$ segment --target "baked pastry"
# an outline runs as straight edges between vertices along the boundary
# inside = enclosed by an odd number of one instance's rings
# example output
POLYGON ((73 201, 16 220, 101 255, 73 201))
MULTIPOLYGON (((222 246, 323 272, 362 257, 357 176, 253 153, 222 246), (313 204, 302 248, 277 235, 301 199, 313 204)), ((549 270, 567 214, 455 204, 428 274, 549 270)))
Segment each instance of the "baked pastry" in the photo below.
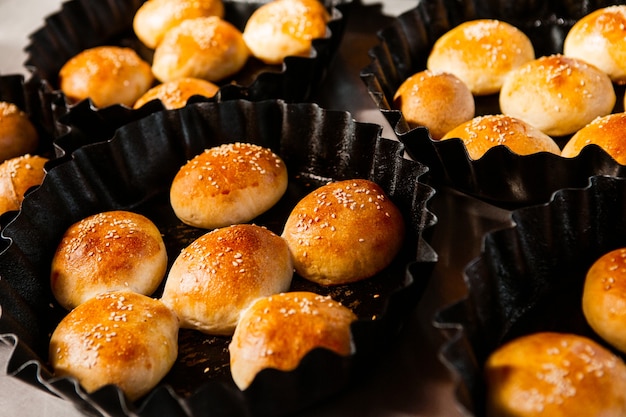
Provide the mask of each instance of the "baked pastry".
POLYGON ((350 326, 358 317, 348 308, 326 296, 301 291, 283 293, 258 299, 243 313, 229 346, 231 375, 239 388, 243 391, 249 386, 260 371, 266 368, 271 368, 287 371, 295 369, 305 355, 314 349, 321 348, 331 350, 337 354, 346 356, 352 353, 354 348, 350 326))
POLYGON ((176 216, 185 223, 195 227, 211 229, 250 221, 266 211, 278 202, 287 189, 288 180, 286 167, 281 158, 269 149, 253 144, 236 142, 222 145, 206 150, 189 161, 181 168, 174 178, 170 190, 170 201, 176 216))
POLYGON ((576 22, 569 31, 564 39, 563 50, 564 55, 580 59, 592 64, 609 75, 612 81, 621 84, 626 83, 626 5, 615 5, 596 10, 585 16, 576 22))
POLYGON ((603 149, 620 164, 626 165, 626 113, 622 112, 607 115, 602 117, 598 117, 578 131, 568 140, 562 150, 561 155, 565 157, 576 157, 584 147, 590 144, 594 144, 599 146, 603 149))
POLYGON ((265 63, 270 65, 282 63, 286 56, 302 56, 307 57, 311 56, 312 41, 325 36, 327 32, 327 24, 330 19, 330 15, 322 3, 317 0, 273 0, 259 7, 249 18, 243 32, 243 37, 252 55, 265 63))
POLYGON ((117 104, 132 106, 136 100, 152 86, 154 79, 150 65, 139 56, 134 50, 125 47, 109 46, 100 46, 82 51, 65 63, 59 73, 60 88, 68 99, 75 102, 90 98, 96 107, 105 107, 117 104))
POLYGON ((507 115, 498 114, 479 116, 454 128, 443 136, 442 140, 461 138, 470 157, 475 160, 481 158, 489 149, 502 144, 507 147, 513 152, 520 155, 527 155, 540 152, 548 152, 560 155, 560 149, 552 138, 524 121, 507 115))
POLYGON ((35 152, 39 144, 39 137, 38 132, 26 113, 19 109, 19 107, 12 103, 0 101, 0 162, 12 158, 35 152))
POLYGON ((20 209, 25 193, 32 187, 40 185, 42 183, 46 173, 44 168, 47 158, 35 155, 26 154, 22 156, 9 159, 0 164, 0 214, 11 211, 20 209))
POLYGON ((216 84, 205 80, 194 78, 182 78, 160 84, 150 89, 136 101, 133 107, 136 109, 141 107, 148 102, 154 100, 160 100, 165 109, 177 109, 185 106, 190 97, 197 95, 208 97, 212 97, 218 92, 219 88, 216 84))
POLYGON ((240 224, 214 230, 198 238, 182 251, 173 264, 167 277, 162 297, 162 301, 177 314, 181 322, 181 327, 195 329, 208 334, 223 335, 232 335, 241 313, 255 299, 288 290, 293 276, 293 267, 288 248, 284 240, 264 227, 248 224, 240 224))
POLYGON ((550 136, 561 136, 571 134, 584 126, 597 117, 610 114, 616 101, 616 95, 611 81, 607 74, 592 65, 578 59, 557 54, 538 58, 514 70, 506 77, 500 93, 499 102, 502 113, 521 119, 534 126, 550 136))
POLYGON ((299 201, 288 216, 282 235, 287 242, 293 258, 296 272, 304 278, 322 285, 334 285, 351 283, 371 277, 388 266, 399 252, 404 240, 405 224, 402 213, 377 184, 363 178, 328 183, 311 192, 299 201))
POLYGON ((427 60, 427 68, 433 71, 446 72, 452 73, 464 82, 475 95, 487 95, 497 93, 500 89, 505 77, 510 71, 535 58, 534 48, 530 40, 524 33, 514 26, 508 23, 493 19, 478 19, 465 22, 453 28, 436 40, 427 60))
POLYGON ((455 75, 448 73, 425 70, 412 75, 403 82, 394 94, 393 106, 400 111, 411 128, 422 126, 427 127, 432 138, 439 139, 446 133, 460 124, 472 119, 475 115, 475 104, 473 95, 467 86, 455 75))
POLYGON ((92 215, 79 221, 68 228, 62 237, 53 257, 51 271, 51 289, 58 302, 68 310, 105 291, 124 290, 150 295, 155 291, 165 276, 167 265, 167 254, 163 239, 155 224, 145 216, 128 211, 116 210, 92 215))
POLYGON ((168 372, 175 362, 178 351, 178 321, 175 315, 158 300, 134 292, 117 291, 100 294, 78 306, 62 319, 52 334, 49 347, 49 359, 56 376, 70 376, 76 378, 87 392, 91 393, 106 385, 113 384, 118 386, 130 400, 136 400, 150 391, 168 372))
POLYGON ((156 48, 153 57, 152 70, 158 81, 165 82, 186 77, 198 78, 213 82, 218 82, 239 72, 247 62, 250 53, 243 39, 242 34, 234 25, 216 16, 210 16, 184 20, 177 26, 168 31, 161 42, 156 48))
POLYGON ((139 40, 149 48, 154 49, 161 41, 167 31, 178 25, 183 21, 187 19, 202 17, 215 16, 223 18, 225 12, 222 0, 148 0, 140 6, 135 15, 133 21, 133 30, 139 40))
POLYGON ((559 417, 582 416, 623 416, 626 412, 626 367, 621 358, 589 338, 573 334, 548 332, 542 332, 520 337, 500 347, 490 355, 484 367, 487 388, 486 413, 488 417, 521 417, 542 416, 559 417))

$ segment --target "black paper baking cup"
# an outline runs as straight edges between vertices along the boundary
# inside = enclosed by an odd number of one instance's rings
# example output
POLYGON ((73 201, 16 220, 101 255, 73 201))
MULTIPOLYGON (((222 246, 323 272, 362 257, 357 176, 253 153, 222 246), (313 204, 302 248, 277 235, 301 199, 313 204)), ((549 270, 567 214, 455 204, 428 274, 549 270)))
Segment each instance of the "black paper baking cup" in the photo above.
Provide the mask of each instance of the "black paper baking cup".
MULTIPOLYGON (((563 0, 554 2, 494 0, 425 0, 399 16, 395 21, 378 32, 379 43, 369 51, 370 62, 359 74, 366 85, 371 98, 393 128, 399 139, 406 145, 408 155, 430 167, 430 181, 446 184, 460 191, 505 208, 514 208, 547 202, 553 192, 563 188, 585 186, 588 177, 594 175, 625 175, 624 168, 597 146, 592 146, 574 159, 543 153, 520 156, 503 147, 495 147, 478 160, 470 159, 461 139, 452 139, 443 141, 433 140, 425 126, 410 128, 401 111, 393 108, 393 96, 403 81, 413 74, 426 68, 426 61, 434 43, 444 33, 463 22, 481 18, 494 18, 513 24, 528 35, 534 45, 536 57, 561 52, 565 36, 575 21, 596 9, 621 2, 563 0)), ((477 115, 500 114, 497 95, 475 97, 477 115)), ((623 87, 616 86, 617 102, 615 111, 622 110, 623 87)), ((554 138, 561 147, 565 144, 566 137, 554 138)))
MULTIPOLYGON (((356 378, 366 375, 372 364, 397 337, 420 298, 438 257, 426 241, 436 219, 427 206, 435 190, 419 181, 428 168, 404 157, 404 147, 400 142, 380 137, 382 126, 356 122, 349 113, 325 110, 312 103, 295 104, 277 100, 259 101, 231 100, 219 103, 196 103, 181 109, 154 113, 117 130, 112 139, 80 147, 51 169, 40 187, 29 195, 15 219, 3 229, 2 240, 5 248, 0 255, 0 283, 7 291, 0 291, 2 314, 0 324, 6 342, 16 345, 7 369, 11 375, 72 402, 86 413, 106 412, 114 416, 138 415, 145 416, 279 416, 303 409, 340 392, 356 378), (62 234, 70 224, 93 213, 114 209, 127 209, 142 213, 154 221, 164 236, 171 264, 181 249, 207 231, 183 225, 175 216, 169 203, 169 188, 174 175, 183 164, 206 148, 235 141, 253 142, 272 149, 284 159, 289 172, 289 185, 286 194, 272 209, 252 221, 280 234, 291 208, 307 193, 328 181, 364 177, 377 182, 398 206, 406 219, 407 237, 402 251, 383 272, 359 283, 334 287, 322 287, 295 276, 291 290, 307 290, 331 296, 354 310, 358 317, 352 328, 356 351, 345 358, 324 349, 317 349, 307 355, 295 371, 285 372, 269 369, 260 373, 249 388, 243 392, 236 388, 229 372, 227 346, 230 338, 209 336, 190 330, 181 330, 179 357, 173 369, 148 396, 133 404, 126 402, 117 387, 110 386, 88 395, 70 378, 54 378, 47 363, 47 347, 51 331, 66 312, 57 305, 49 288, 49 277, 52 255, 62 234)), ((69 134, 82 136, 83 132, 76 130, 69 134)))
POLYGON ((483 366, 489 354, 505 342, 522 335, 543 331, 568 332, 590 337, 623 358, 626 356, 612 348, 589 328, 582 311, 582 291, 587 270, 600 256, 614 249, 626 246, 626 179, 606 176, 590 177, 587 187, 559 190, 549 203, 512 211, 513 226, 485 234, 481 254, 466 267, 464 277, 468 288, 467 297, 437 312, 434 322, 449 338, 440 350, 440 357, 457 380, 456 399, 467 416, 485 416, 485 386, 483 378, 483 366))

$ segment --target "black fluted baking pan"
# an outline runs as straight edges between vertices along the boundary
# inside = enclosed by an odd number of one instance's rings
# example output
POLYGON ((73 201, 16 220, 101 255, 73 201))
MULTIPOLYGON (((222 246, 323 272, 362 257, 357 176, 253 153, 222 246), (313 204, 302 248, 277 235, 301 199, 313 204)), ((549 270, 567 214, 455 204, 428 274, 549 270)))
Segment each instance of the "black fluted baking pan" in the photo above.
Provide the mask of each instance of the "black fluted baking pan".
MULTIPOLYGON (((0 292, 2 312, 0 323, 4 338, 16 346, 8 366, 9 374, 44 390, 53 392, 89 413, 103 408, 113 416, 131 415, 160 416, 167 410, 167 416, 217 416, 256 415, 277 416, 303 409, 341 391, 356 378, 362 377, 398 335, 420 298, 437 258, 427 241, 436 219, 427 206, 435 190, 419 181, 428 168, 404 157, 404 147, 400 142, 380 137, 382 126, 356 122, 348 112, 325 110, 314 104, 297 104, 273 100, 254 102, 239 99, 217 103, 196 103, 182 109, 154 113, 117 130, 112 139, 79 147, 51 169, 40 188, 29 195, 17 217, 3 230, 2 238, 5 248, 0 255, 0 281, 11 293, 0 292), (320 348, 307 355, 298 368, 290 372, 264 370, 245 392, 239 391, 230 377, 227 346, 230 338, 209 336, 190 330, 181 330, 179 357, 173 369, 147 397, 132 405, 124 401, 115 387, 108 387, 88 396, 68 378, 54 378, 47 363, 47 346, 50 333, 65 311, 56 304, 49 288, 50 264, 53 252, 62 234, 70 224, 93 213, 113 209, 128 209, 142 213, 154 221, 164 236, 171 264, 181 249, 206 231, 185 225, 176 218, 169 203, 169 186, 180 166, 207 147, 234 141, 247 141, 271 148, 285 160, 289 173, 288 191, 275 207, 252 221, 279 233, 292 207, 305 194, 330 180, 367 178, 379 183, 405 216, 408 234, 404 247, 388 268, 372 278, 355 284, 324 288, 294 276, 292 290, 307 290, 329 295, 353 309, 359 318, 352 326, 356 349, 353 355, 344 358, 320 348)), ((82 136, 82 131, 71 131, 70 135, 82 136)))

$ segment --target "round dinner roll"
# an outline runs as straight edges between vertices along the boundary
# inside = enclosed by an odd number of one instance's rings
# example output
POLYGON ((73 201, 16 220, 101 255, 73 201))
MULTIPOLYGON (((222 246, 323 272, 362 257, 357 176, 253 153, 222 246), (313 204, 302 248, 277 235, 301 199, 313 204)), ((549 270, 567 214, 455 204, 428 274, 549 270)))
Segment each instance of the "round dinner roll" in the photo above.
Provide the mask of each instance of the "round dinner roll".
POLYGON ((288 216, 282 235, 287 242, 293 258, 296 272, 304 278, 321 285, 334 285, 351 283, 371 277, 388 266, 401 249, 405 234, 405 223, 402 214, 396 205, 391 201, 382 188, 372 181, 363 179, 352 179, 328 183, 311 192, 299 201, 288 216))
POLYGON ((65 63, 59 73, 60 88, 69 100, 75 102, 90 98, 96 107, 105 107, 118 104, 130 106, 151 87, 154 80, 150 65, 140 57, 134 50, 125 47, 109 46, 100 46, 82 51, 65 63))
POLYGON ((174 177, 170 190, 170 201, 176 216, 185 223, 195 227, 211 229, 250 221, 266 211, 278 202, 287 189, 288 179, 287 169, 281 158, 269 149, 253 144, 237 142, 213 147, 196 156, 184 165, 174 177))
POLYGON ((177 109, 185 106, 190 97, 197 95, 208 97, 212 97, 218 92, 219 88, 216 84, 205 80, 194 78, 182 78, 160 84, 150 89, 136 101, 133 107, 136 109, 141 107, 151 100, 160 100, 165 109, 177 109))
POLYGON ((520 337, 501 346, 489 356, 484 367, 487 394, 486 405, 488 417, 515 417, 548 416, 552 417, 591 416, 613 417, 624 416, 626 412, 626 366, 619 357, 589 338, 573 334, 549 332, 541 332, 520 337))
POLYGON ((169 371, 175 362, 178 352, 178 337, 179 325, 175 314, 158 300, 137 293, 121 291, 100 294, 77 307, 62 319, 52 334, 49 347, 49 359, 56 376, 66 376, 75 377, 89 394, 106 385, 114 384, 119 387, 130 400, 136 400, 148 393, 169 371))
POLYGON ((433 71, 446 72, 452 73, 462 80, 475 95, 487 95, 497 93, 500 89, 505 77, 510 71, 535 58, 534 48, 530 40, 524 33, 514 26, 508 23, 493 19, 478 19, 465 22, 453 28, 436 40, 427 60, 427 68, 433 71))
POLYGON ((619 84, 624 84, 626 80, 626 5, 615 5, 596 10, 585 16, 576 22, 566 35, 563 46, 564 55, 587 61, 609 75, 610 79, 619 84))
POLYGON ((301 291, 283 293, 258 299, 243 313, 229 346, 231 375, 237 386, 242 390, 247 389, 258 373, 265 368, 272 368, 284 371, 290 371, 297 368, 302 358, 313 349, 320 348, 328 349, 339 355, 347 356, 354 351, 354 346, 350 326, 357 318, 351 310, 327 296, 323 296, 310 292, 301 291))
POLYGON ((586 145, 593 144, 598 145, 604 150, 620 164, 626 165, 626 113, 622 112, 611 114, 597 118, 576 132, 568 141, 562 149, 561 155, 565 157, 576 157, 586 145))
POLYGON ((432 138, 439 139, 446 133, 460 124, 472 119, 475 115, 475 104, 473 95, 467 86, 453 74, 426 70, 412 75, 401 84, 394 95, 394 108, 399 109, 411 128, 422 126, 427 127, 432 138))
POLYGON ((288 248, 284 240, 266 228, 250 224, 240 224, 213 230, 198 238, 182 251, 173 264, 167 277, 162 298, 163 302, 177 314, 181 322, 181 327, 195 329, 208 334, 223 335, 232 335, 241 313, 255 299, 289 290, 293 274, 293 267, 288 248))
POLYGON ((252 55, 267 64, 281 64, 286 56, 302 56, 307 57, 311 56, 312 41, 325 36, 327 32, 327 24, 330 19, 330 15, 320 0, 272 0, 255 10, 248 20, 243 32, 243 37, 252 55))
POLYGON ((513 152, 520 155, 527 155, 542 152, 548 152, 560 155, 560 148, 552 138, 524 121, 507 115, 497 114, 479 116, 454 128, 443 136, 441 140, 460 138, 463 142, 470 157, 475 160, 481 158, 489 149, 502 144, 507 147, 513 152))
POLYGON ((556 54, 541 57, 522 66, 513 71, 506 77, 500 93, 499 102, 502 113, 521 119, 534 126, 550 136, 561 136, 573 133, 587 124, 597 117, 610 114, 616 101, 616 96, 613 85, 608 75, 592 65, 578 59, 556 54))
POLYGON ((187 19, 202 17, 215 16, 223 18, 225 12, 222 0, 148 0, 140 6, 135 15, 133 21, 133 29, 138 39, 149 48, 154 49, 162 40, 166 32, 178 25, 183 21, 187 19))
POLYGON ((35 152, 39 144, 39 136, 35 127, 29 118, 29 116, 16 105, 8 102, 0 101, 0 162, 16 157, 35 152))
POLYGON ((250 53, 243 39, 242 34, 234 25, 216 16, 211 16, 184 20, 177 26, 168 31, 161 42, 156 48, 153 57, 152 70, 158 81, 165 82, 187 77, 204 79, 213 82, 218 82, 239 72, 247 62, 250 53))
POLYGON ((102 292, 117 290, 126 290, 148 295, 155 291, 165 276, 167 265, 167 252, 160 232, 151 220, 141 214, 120 210, 116 210, 94 214, 75 223, 66 230, 53 256, 51 272, 51 289, 58 302, 65 308, 69 310, 102 292))
POLYGON ((19 210, 23 201, 25 193, 32 187, 40 185, 42 183, 46 173, 44 168, 47 158, 35 155, 26 154, 22 156, 9 159, 0 164, 0 214, 10 211, 19 210))

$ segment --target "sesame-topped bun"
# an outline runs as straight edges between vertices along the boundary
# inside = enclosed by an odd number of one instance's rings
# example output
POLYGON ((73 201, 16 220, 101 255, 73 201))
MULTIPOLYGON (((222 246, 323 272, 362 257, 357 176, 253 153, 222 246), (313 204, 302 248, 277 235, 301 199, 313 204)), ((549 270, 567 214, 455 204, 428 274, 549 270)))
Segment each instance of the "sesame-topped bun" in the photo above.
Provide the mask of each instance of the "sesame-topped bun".
POLYGON ((561 155, 565 157, 576 157, 584 147, 590 144, 595 144, 602 148, 620 164, 626 165, 626 113, 621 112, 607 115, 602 117, 598 117, 578 131, 570 138, 563 148, 561 155))
POLYGON ((258 8, 249 18, 243 32, 243 37, 251 52, 254 56, 267 64, 281 64, 286 56, 310 56, 313 39, 322 38, 327 32, 327 23, 331 18, 323 3, 317 0, 272 0, 258 8))
POLYGON ((618 417, 626 415, 626 366, 620 358, 591 339, 574 334, 542 332, 524 336, 509 342, 492 353, 486 363, 484 369, 487 388, 486 415, 490 417, 517 417, 548 416, 552 417, 593 416, 618 417))
POLYGON ((218 146, 204 151, 185 164, 176 175, 170 188, 170 201, 175 213, 181 221, 192 226, 210 229, 250 221, 266 211, 278 202, 287 189, 288 180, 286 167, 282 159, 267 148, 252 144, 237 142, 218 146))
POLYGON ((513 71, 506 77, 500 94, 499 101, 502 113, 521 119, 541 130, 548 135, 559 136, 570 134, 583 127, 597 117, 610 114, 616 101, 616 95, 611 81, 607 74, 590 64, 578 59, 557 54, 539 58, 524 65, 513 71))
POLYGON ((626 5, 615 5, 596 10, 585 16, 576 22, 565 37, 563 48, 564 55, 580 59, 592 64, 609 75, 612 81, 621 84, 626 83, 626 5))
POLYGON ((559 155, 561 150, 553 139, 536 128, 521 120, 505 115, 497 114, 493 115, 478 116, 473 119, 458 126, 444 135, 441 140, 460 138, 463 142, 470 157, 475 160, 481 158, 487 151, 495 146, 502 145, 506 146, 513 152, 520 155, 527 155, 539 152, 550 152, 559 155))
POLYGON ((165 276, 167 265, 167 253, 161 234, 152 221, 142 215, 128 211, 116 210, 93 215, 79 221, 68 228, 62 237, 53 257, 51 273, 51 286, 54 296, 61 305, 69 310, 102 292, 117 290, 127 290, 149 295, 155 291, 165 276))
POLYGON ((424 126, 428 128, 432 139, 439 139, 446 133, 460 124, 472 119, 475 115, 475 107, 474 98, 468 87, 457 77, 450 73, 436 72, 425 70, 412 75, 403 82, 397 90, 394 96, 394 107, 400 110, 410 127, 424 126))
POLYGON ((133 20, 133 28, 135 33, 141 42, 149 48, 154 49, 162 40, 166 32, 179 24, 186 19, 211 16, 224 17, 224 5, 222 0, 147 0, 137 11, 133 20))
POLYGON ((41 184, 45 175, 45 171, 44 166, 48 159, 40 156, 28 154, 4 161, 0 166, 0 214, 9 211, 20 209, 26 191, 33 187, 41 184))
POLYGON ((166 280, 162 301, 177 314, 181 322, 181 327, 195 329, 208 334, 231 335, 239 320, 241 312, 249 306, 254 299, 289 290, 293 274, 293 267, 288 248, 284 240, 266 228, 249 224, 240 224, 214 230, 200 237, 183 250, 173 264, 166 280))
POLYGON ((505 76, 513 69, 535 58, 534 48, 529 38, 520 30, 508 23, 492 19, 480 19, 465 22, 453 28, 440 37, 434 44, 427 61, 427 68, 434 71, 448 72, 455 75, 464 82, 475 95, 485 95, 497 93, 501 87, 505 76))
POLYGON ((305 355, 315 348, 325 348, 345 357, 354 351, 350 325, 357 317, 351 310, 327 296, 323 296, 309 292, 288 292, 258 299, 243 313, 229 346, 231 375, 239 388, 243 391, 249 386, 260 371, 266 368, 272 368, 287 371, 295 369, 305 355))
POLYGON ((100 46, 82 51, 65 63, 59 73, 60 88, 70 101, 79 101, 90 97, 96 107, 104 107, 118 104, 132 106, 136 100, 150 88, 154 80, 150 66, 133 50, 129 48, 113 46, 100 46))
POLYGON ((35 152, 39 143, 39 137, 36 129, 25 112, 21 111, 15 104, 7 102, 0 101, 0 162, 12 158, 35 152))
POLYGON ((56 375, 75 377, 87 392, 92 392, 106 385, 113 384, 118 386, 130 400, 135 400, 146 394, 164 377, 174 364, 178 351, 178 321, 175 315, 158 300, 132 292, 119 291, 101 294, 85 302, 73 310, 58 324, 51 337, 49 348, 49 358, 56 375))
POLYGON ((405 226, 403 217, 397 206, 388 198, 382 188, 372 181, 361 179, 355 179, 328 183, 302 198, 293 209, 286 222, 282 235, 288 243, 294 262, 296 272, 306 279, 322 285, 344 284, 369 278, 387 267, 398 253, 404 240, 405 226))
POLYGON ((159 84, 149 90, 136 101, 133 107, 136 109, 139 108, 148 102, 156 99, 160 100, 166 109, 175 109, 184 107, 191 96, 198 95, 208 97, 213 97, 220 88, 215 84, 205 80, 194 78, 183 78, 159 84))

